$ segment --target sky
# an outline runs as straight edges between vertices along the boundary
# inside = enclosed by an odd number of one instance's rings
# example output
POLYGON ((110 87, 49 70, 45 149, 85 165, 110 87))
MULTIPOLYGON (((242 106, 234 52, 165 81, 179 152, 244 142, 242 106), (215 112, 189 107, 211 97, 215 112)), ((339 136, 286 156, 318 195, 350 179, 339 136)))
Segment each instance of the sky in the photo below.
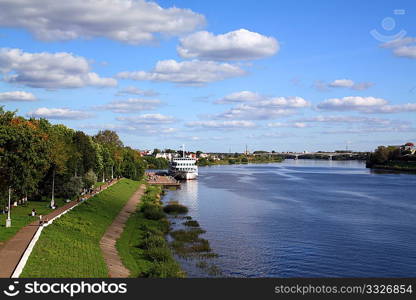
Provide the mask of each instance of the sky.
POLYGON ((137 0, 74 0, 65 2, 50 0, 0 0, 0 105, 25 117, 46 118, 55 124, 62 123, 72 128, 94 134, 103 129, 116 130, 125 144, 137 149, 169 148, 178 149, 184 143, 188 150, 210 152, 243 152, 247 144, 249 150, 301 151, 342 150, 371 151, 379 145, 394 145, 416 140, 416 1, 250 1, 161 0, 153 2, 137 0))

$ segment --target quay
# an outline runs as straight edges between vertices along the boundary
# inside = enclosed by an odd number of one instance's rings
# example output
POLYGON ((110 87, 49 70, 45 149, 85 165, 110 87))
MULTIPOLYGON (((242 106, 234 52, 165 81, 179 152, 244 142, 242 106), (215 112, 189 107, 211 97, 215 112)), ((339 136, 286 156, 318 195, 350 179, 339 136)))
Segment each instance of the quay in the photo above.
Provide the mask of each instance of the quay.
POLYGON ((179 189, 181 185, 179 181, 174 178, 174 177, 166 175, 157 175, 156 173, 150 172, 146 174, 147 176, 147 182, 148 184, 161 185, 165 187, 179 187, 179 189))

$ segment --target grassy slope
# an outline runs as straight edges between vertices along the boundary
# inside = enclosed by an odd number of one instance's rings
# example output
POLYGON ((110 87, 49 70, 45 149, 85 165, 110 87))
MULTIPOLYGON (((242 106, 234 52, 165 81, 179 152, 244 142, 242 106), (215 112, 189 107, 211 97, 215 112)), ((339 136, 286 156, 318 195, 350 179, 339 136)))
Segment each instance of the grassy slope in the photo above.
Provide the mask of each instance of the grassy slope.
MULTIPOLYGON (((34 221, 38 220, 38 216, 33 217, 29 216, 33 208, 36 209, 37 214, 45 215, 53 211, 49 207, 48 209, 49 201, 30 201, 24 206, 12 207, 11 214, 12 223, 12 227, 6 228, 5 223, 7 218, 7 214, 0 214, 0 244, 6 241, 16 234, 21 228, 29 224, 34 221)), ((57 205, 60 206, 64 205, 63 201, 56 199, 57 205)))
POLYGON ((51 225, 45 228, 30 257, 23 271, 21 277, 47 277, 52 278, 67 277, 71 278, 90 277, 108 277, 108 270, 104 260, 98 243, 108 227, 131 196, 137 189, 140 183, 132 180, 122 179, 120 182, 78 206, 57 220, 51 225))
POLYGON ((141 246, 148 236, 155 238, 158 237, 164 240, 164 235, 168 229, 166 219, 156 220, 152 220, 146 219, 140 208, 146 203, 151 203, 159 206, 159 196, 161 193, 161 186, 149 186, 143 196, 137 211, 131 215, 121 236, 117 241, 116 246, 123 263, 131 272, 130 277, 156 277, 160 278, 169 277, 184 277, 185 275, 173 258, 173 255, 166 242, 156 247, 153 251, 161 251, 166 254, 163 259, 153 257, 149 257, 149 250, 141 246))

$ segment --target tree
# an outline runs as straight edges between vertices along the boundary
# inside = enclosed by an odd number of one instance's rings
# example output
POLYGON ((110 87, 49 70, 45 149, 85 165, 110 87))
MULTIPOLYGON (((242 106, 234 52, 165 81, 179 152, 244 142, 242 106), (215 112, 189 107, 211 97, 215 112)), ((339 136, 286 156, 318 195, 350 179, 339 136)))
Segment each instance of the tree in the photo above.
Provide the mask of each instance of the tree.
POLYGON ((70 157, 70 152, 71 148, 67 146, 72 139, 73 131, 69 129, 63 125, 54 125, 47 128, 49 135, 49 159, 52 171, 52 184, 51 203, 51 207, 55 207, 55 180, 56 174, 64 175, 67 169, 67 163, 70 157))
POLYGON ((88 171, 92 169, 97 173, 97 172, 101 171, 102 167, 102 157, 100 152, 101 150, 97 143, 95 143, 91 137, 80 131, 77 131, 74 136, 73 142, 76 146, 76 150, 80 155, 80 160, 77 167, 78 171, 77 174, 84 175, 88 171))
POLYGON ((169 163, 168 160, 162 157, 158 158, 156 158, 153 156, 147 156, 143 157, 143 159, 147 164, 147 169, 157 169, 161 170, 162 169, 166 169, 169 167, 169 163))
POLYGON ((80 195, 81 191, 84 186, 84 183, 81 177, 76 176, 72 176, 63 186, 63 188, 62 195, 67 198, 72 198, 77 196, 80 195))
POLYGON ((0 184, 3 191, 9 187, 16 193, 16 196, 21 198, 27 195, 35 192, 44 172, 49 166, 47 154, 48 142, 47 134, 40 128, 40 122, 33 120, 26 120, 20 117, 16 117, 14 112, 6 112, 0 107, 0 149, 1 163, 0 174, 1 182, 0 184))
POLYGON ((94 136, 94 140, 99 143, 103 145, 105 145, 116 148, 117 147, 123 147, 123 144, 118 135, 115 131, 107 130, 101 130, 94 136))
MULTIPOLYGON (((52 125, 45 119, 27 119, 17 116, 15 112, 6 111, 0 106, 0 197, 7 195, 9 188, 13 191, 12 197, 18 199, 27 196, 40 198, 52 195, 50 204, 54 205, 55 197, 74 195, 82 184, 89 187, 97 182, 97 174, 104 179, 114 175, 138 180, 143 177, 146 164, 138 152, 128 147, 124 147, 116 132, 110 131, 101 131, 94 137, 89 136, 83 132, 70 129, 63 125, 52 125)), ((163 164, 162 160, 157 160, 157 164, 163 164)))
POLYGON ((84 185, 85 188, 89 188, 93 186, 97 181, 97 176, 91 168, 83 177, 84 185))
POLYGON ((389 157, 389 151, 387 147, 383 146, 379 146, 375 152, 374 153, 374 157, 373 159, 375 163, 382 164, 388 161, 389 157))
POLYGON ((122 164, 122 175, 127 178, 133 179, 134 180, 138 180, 142 178, 144 174, 146 164, 137 151, 132 149, 128 147, 124 147, 124 152, 122 164))

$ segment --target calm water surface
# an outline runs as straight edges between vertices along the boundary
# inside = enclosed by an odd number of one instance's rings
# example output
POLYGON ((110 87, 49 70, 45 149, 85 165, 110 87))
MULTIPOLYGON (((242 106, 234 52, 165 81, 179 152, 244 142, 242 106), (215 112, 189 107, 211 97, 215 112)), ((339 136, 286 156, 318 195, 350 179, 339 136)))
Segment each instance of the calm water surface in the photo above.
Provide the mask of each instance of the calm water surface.
MULTIPOLYGON (((236 277, 363 277, 416 276, 416 175, 406 174, 375 174, 366 169, 363 163, 354 161, 340 162, 304 160, 288 160, 279 164, 241 165, 201 167, 199 180, 184 183, 179 191, 169 191, 164 201, 177 200, 190 208, 189 214, 208 232, 202 236, 209 240, 213 249, 220 257, 214 260, 225 276, 236 277)), ((195 266, 195 261, 183 261, 182 265, 191 278, 208 276, 195 266)))

